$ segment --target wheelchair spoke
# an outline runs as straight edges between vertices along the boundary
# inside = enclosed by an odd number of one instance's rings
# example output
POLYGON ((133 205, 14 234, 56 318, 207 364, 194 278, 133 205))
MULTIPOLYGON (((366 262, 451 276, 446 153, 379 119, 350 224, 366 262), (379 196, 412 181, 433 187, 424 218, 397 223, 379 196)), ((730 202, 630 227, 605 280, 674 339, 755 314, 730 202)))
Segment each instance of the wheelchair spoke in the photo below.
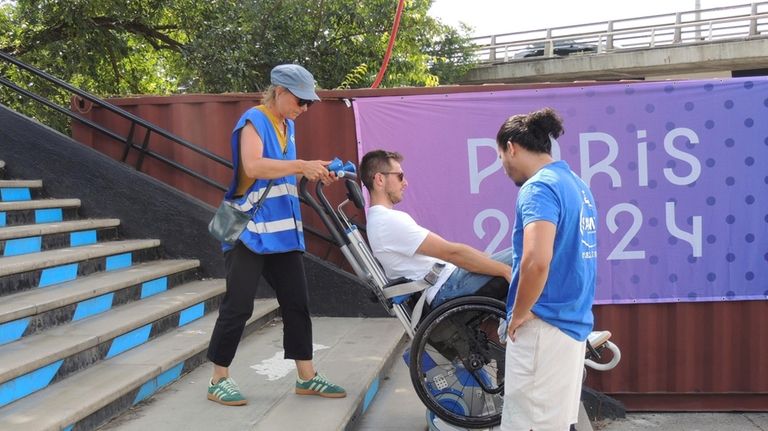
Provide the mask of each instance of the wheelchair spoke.
POLYGON ((456 300, 447 303, 430 313, 417 330, 411 354, 411 376, 417 393, 430 410, 443 420, 456 426, 472 428, 491 426, 499 423, 503 398, 503 383, 504 349, 498 342, 499 320, 505 316, 504 305, 497 301, 475 297, 456 300))

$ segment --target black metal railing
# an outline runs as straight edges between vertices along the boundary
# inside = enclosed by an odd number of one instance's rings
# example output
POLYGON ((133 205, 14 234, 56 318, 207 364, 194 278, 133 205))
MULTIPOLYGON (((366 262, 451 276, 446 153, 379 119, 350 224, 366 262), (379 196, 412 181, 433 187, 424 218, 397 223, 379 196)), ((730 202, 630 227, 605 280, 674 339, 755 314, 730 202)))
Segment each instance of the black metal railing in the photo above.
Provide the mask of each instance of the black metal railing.
POLYGON ((87 118, 67 108, 63 107, 40 95, 20 87, 5 77, 0 75, 0 84, 55 111, 79 122, 123 144, 124 148, 122 162, 127 163, 129 152, 133 148, 139 154, 133 167, 140 171, 145 157, 150 157, 222 191, 226 191, 227 187, 216 181, 156 152, 149 148, 151 134, 155 134, 192 151, 213 162, 232 169, 232 163, 225 159, 135 115, 47 73, 23 62, 4 52, 0 51, 0 59, 49 82, 55 86, 92 103, 129 121, 131 125, 128 134, 124 136, 106 128, 87 118), (141 144, 135 141, 136 126, 144 127, 145 131, 141 144))

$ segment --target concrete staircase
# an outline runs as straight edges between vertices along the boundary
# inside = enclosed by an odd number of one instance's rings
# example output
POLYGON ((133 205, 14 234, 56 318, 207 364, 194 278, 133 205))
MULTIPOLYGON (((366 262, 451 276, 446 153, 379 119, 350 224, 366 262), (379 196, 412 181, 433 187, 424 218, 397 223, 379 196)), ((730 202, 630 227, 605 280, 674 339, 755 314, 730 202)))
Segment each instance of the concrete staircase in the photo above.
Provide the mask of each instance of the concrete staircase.
MULTIPOLYGON (((118 414, 147 398, 205 361, 205 352, 224 289, 224 280, 200 280, 198 260, 163 260, 159 240, 124 240, 119 237, 119 219, 82 219, 78 218, 79 200, 47 198, 41 181, 1 179, 0 184, 0 430, 88 430, 97 428, 118 414)), ((274 299, 256 300, 256 309, 246 331, 252 331, 277 315, 277 305, 274 299)), ((5 163, 0 161, 0 173, 5 174, 5 163)))
POLYGON ((405 334, 398 320, 389 318, 314 318, 315 366, 348 390, 347 398, 334 400, 293 395, 293 361, 282 360, 282 329, 276 299, 258 299, 232 369, 250 403, 246 408, 225 407, 204 398, 211 365, 204 357, 225 288, 223 279, 202 279, 198 260, 163 259, 160 240, 122 239, 119 219, 79 219, 80 200, 48 198, 42 181, 5 179, 5 164, 0 160, 0 430, 58 430, 73 431, 101 429, 138 430, 154 429, 188 431, 216 429, 226 421, 228 429, 272 430, 295 429, 332 430, 353 429, 375 398, 380 382, 392 363, 397 363, 405 334), (251 365, 261 360, 261 368, 251 365))

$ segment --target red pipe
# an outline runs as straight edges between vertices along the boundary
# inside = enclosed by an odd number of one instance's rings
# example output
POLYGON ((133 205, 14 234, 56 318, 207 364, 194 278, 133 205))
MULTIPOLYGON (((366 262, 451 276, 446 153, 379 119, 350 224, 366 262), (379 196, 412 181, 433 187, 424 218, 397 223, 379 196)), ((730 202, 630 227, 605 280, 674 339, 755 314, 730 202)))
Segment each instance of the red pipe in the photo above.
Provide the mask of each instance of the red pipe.
POLYGON ((388 45, 381 67, 371 87, 372 88, 378 88, 386 72, 397 34, 405 0, 399 0, 399 1, 392 29, 388 45))

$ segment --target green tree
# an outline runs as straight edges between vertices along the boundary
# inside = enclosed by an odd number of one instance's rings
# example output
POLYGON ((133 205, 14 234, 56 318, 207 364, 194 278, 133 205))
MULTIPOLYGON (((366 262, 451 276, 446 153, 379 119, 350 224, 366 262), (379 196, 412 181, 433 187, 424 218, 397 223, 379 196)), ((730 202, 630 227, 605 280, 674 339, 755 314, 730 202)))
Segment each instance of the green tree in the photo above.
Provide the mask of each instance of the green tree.
MULTIPOLYGON (((353 72, 358 74, 354 82, 346 81, 346 85, 365 87, 372 83, 384 56, 397 4, 391 0, 170 0, 20 0, 0 5, 0 49, 76 85, 101 95, 164 94, 183 92, 261 91, 268 85, 270 69, 278 63, 297 62, 312 70, 321 88, 337 88, 353 72)), ((410 85, 421 86, 453 83, 473 64, 467 28, 452 28, 427 15, 432 0, 408 0, 403 14, 394 51, 382 87, 410 85)), ((9 77, 21 78, 17 72, 4 67, 0 70, 9 77)), ((36 83, 33 78, 26 77, 21 81, 36 83)))
MULTIPOLYGON (((354 82, 358 86, 370 86, 379 69, 386 49, 397 3, 391 0, 368 0, 361 2, 346 0, 249 0, 250 8, 218 1, 201 13, 187 15, 187 27, 197 29, 187 46, 186 54, 190 65, 198 74, 196 84, 200 90, 216 92, 229 91, 258 91, 268 84, 268 72, 275 64, 293 62, 302 64, 312 71, 322 88, 335 88, 341 85, 349 73, 364 65, 368 75, 354 82)), ((402 17, 394 52, 382 87, 411 85, 421 86, 456 82, 473 64, 468 28, 454 29, 427 15, 431 0, 408 0, 402 17)))

